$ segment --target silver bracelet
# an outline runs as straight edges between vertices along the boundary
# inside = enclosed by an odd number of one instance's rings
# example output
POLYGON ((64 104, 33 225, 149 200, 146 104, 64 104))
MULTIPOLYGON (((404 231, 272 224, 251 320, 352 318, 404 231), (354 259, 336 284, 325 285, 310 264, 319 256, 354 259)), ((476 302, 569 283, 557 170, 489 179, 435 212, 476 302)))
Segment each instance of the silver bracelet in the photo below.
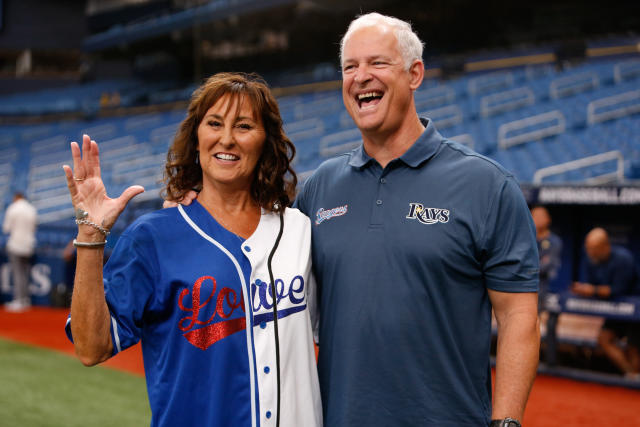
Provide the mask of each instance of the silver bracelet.
POLYGON ((79 242, 75 239, 74 238, 73 243, 74 247, 87 248, 98 248, 103 247, 105 246, 107 242, 106 240, 102 242, 79 242))
POLYGON ((96 229, 102 233, 105 237, 110 234, 109 230, 87 219, 88 217, 88 212, 80 208, 77 208, 75 213, 76 215, 75 223, 78 225, 88 225, 96 229))

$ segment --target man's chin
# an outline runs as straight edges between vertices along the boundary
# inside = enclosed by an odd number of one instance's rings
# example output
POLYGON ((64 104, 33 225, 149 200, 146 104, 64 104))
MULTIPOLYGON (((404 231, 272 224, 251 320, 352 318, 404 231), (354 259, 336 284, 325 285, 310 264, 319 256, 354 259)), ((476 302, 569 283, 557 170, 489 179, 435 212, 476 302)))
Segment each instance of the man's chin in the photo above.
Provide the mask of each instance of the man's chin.
POLYGON ((381 126, 383 121, 380 118, 373 114, 363 114, 365 115, 358 114, 357 116, 351 115, 356 125, 360 130, 364 132, 364 131, 371 132, 377 130, 381 126))

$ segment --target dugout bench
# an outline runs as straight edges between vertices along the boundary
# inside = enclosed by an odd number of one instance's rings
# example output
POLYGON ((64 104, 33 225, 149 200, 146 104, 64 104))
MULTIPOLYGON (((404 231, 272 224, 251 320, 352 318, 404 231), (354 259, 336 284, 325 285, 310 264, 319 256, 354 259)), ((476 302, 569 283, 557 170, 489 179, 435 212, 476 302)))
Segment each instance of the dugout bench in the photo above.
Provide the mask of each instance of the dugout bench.
POLYGON ((545 308, 548 313, 548 318, 546 326, 546 350, 545 354, 546 362, 549 366, 555 366, 557 361, 557 330, 558 318, 561 313, 567 313, 592 316, 596 316, 611 319, 637 322, 640 329, 640 296, 632 296, 606 299, 608 300, 580 297, 567 291, 560 293, 553 293, 547 294, 544 302, 545 308))

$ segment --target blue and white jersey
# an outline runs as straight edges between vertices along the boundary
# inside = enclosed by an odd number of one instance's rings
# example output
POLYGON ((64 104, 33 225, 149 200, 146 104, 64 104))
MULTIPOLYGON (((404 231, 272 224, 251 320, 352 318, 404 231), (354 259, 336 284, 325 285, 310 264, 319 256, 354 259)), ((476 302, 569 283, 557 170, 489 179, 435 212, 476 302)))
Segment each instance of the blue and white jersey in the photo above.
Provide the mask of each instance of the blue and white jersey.
MULTIPOLYGON (((115 354, 141 341, 153 426, 265 426, 276 425, 277 384, 273 305, 267 261, 279 231, 278 214, 263 212, 258 226, 252 236, 244 240, 224 228, 196 201, 191 206, 166 209, 143 216, 131 225, 120 238, 104 270, 105 297, 111 314, 111 335, 115 354)), ((277 297, 281 382, 280 426, 322 426, 321 405, 308 306, 315 286, 311 275, 310 238, 310 220, 296 209, 287 209, 284 215, 284 232, 272 262, 277 297)), ((70 320, 66 330, 70 336, 70 320)))

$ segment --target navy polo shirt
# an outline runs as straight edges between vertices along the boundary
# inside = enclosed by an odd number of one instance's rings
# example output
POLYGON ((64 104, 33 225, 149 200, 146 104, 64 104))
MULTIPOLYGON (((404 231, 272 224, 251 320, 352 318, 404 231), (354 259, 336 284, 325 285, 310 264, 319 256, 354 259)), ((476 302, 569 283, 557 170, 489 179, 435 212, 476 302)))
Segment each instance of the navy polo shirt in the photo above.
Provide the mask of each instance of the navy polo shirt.
POLYGON ((621 246, 612 245, 609 259, 603 263, 595 264, 591 263, 586 256, 583 258, 581 270, 581 281, 597 285, 609 285, 611 289, 611 296, 614 297, 626 295, 633 295, 640 292, 640 289, 636 289, 638 278, 637 271, 633 256, 630 251, 621 246))
POLYGON ((364 151, 363 147, 324 162, 306 182, 296 202, 299 209, 311 217, 314 271, 320 299, 319 368, 325 426, 474 426, 487 425, 491 414, 491 386, 490 361, 491 307, 486 288, 507 292, 537 292, 538 258, 534 225, 520 189, 512 175, 494 162, 441 136, 430 121, 423 120, 426 130, 403 156, 390 162, 384 169, 364 151))

